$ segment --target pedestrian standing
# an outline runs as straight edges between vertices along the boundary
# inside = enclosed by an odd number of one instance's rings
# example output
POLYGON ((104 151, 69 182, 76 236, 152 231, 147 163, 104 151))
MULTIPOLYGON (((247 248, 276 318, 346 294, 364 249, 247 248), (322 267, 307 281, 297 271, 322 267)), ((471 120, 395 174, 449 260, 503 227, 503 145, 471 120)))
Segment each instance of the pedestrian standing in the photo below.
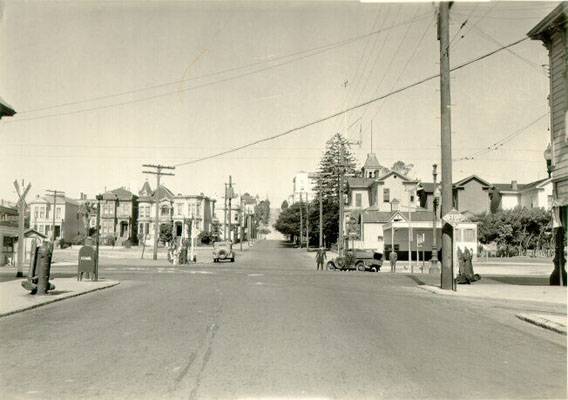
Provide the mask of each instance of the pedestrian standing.
POLYGON ((396 272, 396 264, 398 257, 397 253, 394 249, 390 252, 389 257, 391 268, 391 272, 396 272))
POLYGON ((326 259, 327 258, 325 249, 323 248, 318 248, 316 255, 317 270, 324 270, 324 263, 326 259))

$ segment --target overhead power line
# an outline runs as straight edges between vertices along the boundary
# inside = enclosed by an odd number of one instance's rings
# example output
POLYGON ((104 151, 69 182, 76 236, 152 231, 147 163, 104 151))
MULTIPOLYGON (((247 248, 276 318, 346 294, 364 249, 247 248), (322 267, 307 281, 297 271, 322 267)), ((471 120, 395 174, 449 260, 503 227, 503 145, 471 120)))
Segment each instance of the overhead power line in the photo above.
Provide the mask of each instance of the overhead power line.
MULTIPOLYGON (((175 165, 176 167, 198 163, 215 158, 266 142, 274 140, 278 138, 286 136, 309 127, 334 118, 343 114, 366 106, 375 102, 402 92, 437 78, 441 75, 435 74, 377 97, 359 104, 334 113, 316 120, 288 130, 284 132, 229 149, 212 155, 180 163, 175 165)), ((528 39, 528 36, 496 49, 490 52, 458 65, 450 69, 452 72, 460 69, 489 57, 503 50, 516 45, 528 39)))
MULTIPOLYGON (((323 53, 339 47, 342 47, 366 38, 371 37, 398 27, 413 23, 428 16, 426 14, 412 19, 408 20, 383 28, 336 42, 331 43, 296 52, 269 58, 259 61, 239 66, 213 72, 190 78, 172 81, 126 91, 74 101, 67 102, 54 105, 21 111, 18 115, 81 104, 123 96, 189 82, 213 77, 224 74, 234 72, 268 63, 273 63, 280 60, 303 55, 307 57, 299 57, 293 60, 295 61, 323 53)), ((265 70, 287 64, 287 63, 276 64, 256 71, 261 72, 265 70)), ((192 88, 186 88, 184 89, 166 93, 169 94, 176 93, 180 91, 194 89, 192 88)), ((90 108, 83 111, 91 111, 97 108, 90 108)), ((154 95, 144 99, 154 99, 154 95)), ((116 104, 118 105, 129 104, 126 102, 116 104)), ((101 108, 106 108, 106 106, 101 106, 101 108)), ((234 79, 241 76, 237 75, 234 79)), ((77 110, 81 112, 84 110, 77 110)))
POLYGON ((544 118, 548 116, 548 113, 545 113, 521 128, 518 129, 509 134, 498 141, 490 145, 486 148, 475 153, 469 156, 462 157, 454 160, 455 161, 466 161, 478 159, 478 157, 489 152, 498 150, 504 146, 505 144, 523 133, 529 128, 533 126, 537 123, 544 118))

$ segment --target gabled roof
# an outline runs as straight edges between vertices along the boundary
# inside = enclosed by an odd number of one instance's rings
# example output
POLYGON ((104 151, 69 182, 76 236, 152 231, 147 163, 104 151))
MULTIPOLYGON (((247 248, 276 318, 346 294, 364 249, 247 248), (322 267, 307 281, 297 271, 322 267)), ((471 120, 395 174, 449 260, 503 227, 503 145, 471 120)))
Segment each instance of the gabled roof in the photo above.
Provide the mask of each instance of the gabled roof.
POLYGON ((347 184, 351 189, 360 188, 368 188, 374 184, 375 180, 371 178, 353 177, 348 177, 347 180, 347 184))
POLYGON ((517 192, 526 191, 534 189, 540 188, 551 182, 551 178, 545 178, 525 184, 517 184, 517 188, 513 189, 512 183, 497 183, 492 185, 487 189, 494 187, 500 191, 505 192, 517 192))
POLYGON ((392 216, 397 212, 395 211, 379 211, 366 209, 363 213, 363 223, 385 223, 390 221, 392 216))
POLYGON ((170 191, 166 186, 160 185, 157 190, 153 193, 153 197, 157 195, 157 198, 161 200, 161 199, 166 198, 171 199, 175 197, 174 193, 170 191))
POLYGON ((102 194, 104 200, 113 200, 117 198, 119 200, 128 201, 132 200, 135 195, 131 192, 122 187, 103 193, 103 196, 102 194))
POLYGON ((562 2, 554 9, 544 18, 532 29, 526 34, 532 39, 547 40, 550 31, 556 27, 566 23, 567 19, 568 11, 568 2, 562 2))
POLYGON ((549 183, 551 183, 551 179, 549 178, 545 178, 526 184, 525 184, 523 189, 524 191, 542 187, 549 183))
POLYGON ((383 181, 388 178, 394 175, 405 181, 409 183, 414 183, 418 181, 414 180, 413 180, 408 177, 401 174, 395 171, 389 170, 388 172, 378 178, 379 181, 383 181))
POLYGON ((467 177, 453 184, 457 187, 465 185, 467 183, 472 180, 476 180, 477 181, 483 185, 489 187, 493 186, 487 181, 474 174, 467 177))
MULTIPOLYGON (((422 208, 416 208, 416 210, 410 212, 410 221, 419 222, 428 221, 432 221, 433 217, 433 212, 429 210, 422 208)), ((409 221, 409 212, 402 210, 396 210, 391 218, 391 219, 397 216, 401 218, 405 221, 409 221)))
POLYGON ((43 234, 32 228, 29 228, 24 231, 24 237, 34 237, 32 236, 43 238, 47 238, 47 236, 43 234))
POLYGON ((362 168, 366 170, 371 169, 380 169, 381 167, 377 158, 375 154, 373 153, 368 153, 367 156, 366 160, 362 168))

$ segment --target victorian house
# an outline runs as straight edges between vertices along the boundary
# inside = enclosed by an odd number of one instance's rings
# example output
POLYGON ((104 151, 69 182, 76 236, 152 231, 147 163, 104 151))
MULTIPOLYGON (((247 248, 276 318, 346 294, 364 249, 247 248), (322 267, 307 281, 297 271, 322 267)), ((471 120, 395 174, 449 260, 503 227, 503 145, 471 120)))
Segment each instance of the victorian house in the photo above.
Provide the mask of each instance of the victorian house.
POLYGON ((347 177, 346 182, 348 195, 344 213, 344 232, 350 239, 349 245, 358 248, 375 249, 384 252, 384 234, 383 229, 384 225, 392 221, 398 215, 402 214, 415 213, 419 205, 417 194, 418 181, 381 166, 375 154, 369 153, 363 166, 359 177, 347 177))
POLYGON ((112 235, 116 240, 116 244, 119 245, 128 240, 132 243, 137 243, 138 239, 138 226, 137 222, 138 214, 138 197, 123 187, 102 193, 100 220, 101 230, 101 235, 112 235))
POLYGON ((68 243, 81 236, 85 236, 88 228, 84 225, 84 221, 80 214, 80 206, 79 202, 61 195, 56 196, 55 199, 51 196, 38 196, 29 202, 30 212, 30 227, 36 231, 46 236, 52 240, 63 239, 68 243))
POLYGON ((176 194, 162 184, 156 191, 152 190, 149 183, 145 182, 139 193, 138 222, 138 231, 140 240, 145 240, 146 244, 153 244, 154 236, 154 228, 156 208, 156 198, 158 202, 158 214, 160 226, 169 226, 172 230, 172 235, 176 238, 182 238, 189 237, 191 229, 191 235, 202 231, 211 232, 215 209, 215 200, 208 197, 203 194, 195 195, 176 194))

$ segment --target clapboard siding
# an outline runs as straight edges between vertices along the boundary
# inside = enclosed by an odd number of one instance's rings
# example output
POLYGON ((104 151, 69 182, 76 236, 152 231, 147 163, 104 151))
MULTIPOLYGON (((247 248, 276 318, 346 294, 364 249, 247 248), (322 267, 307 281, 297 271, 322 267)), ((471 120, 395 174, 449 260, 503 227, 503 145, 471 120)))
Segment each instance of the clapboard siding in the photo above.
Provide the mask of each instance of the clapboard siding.
POLYGON ((558 182, 556 186, 557 197, 560 198, 568 198, 568 180, 564 180, 559 182, 558 182))
POLYGON ((551 42, 549 47, 550 77, 550 95, 551 123, 552 127, 551 138, 553 142, 553 156, 554 170, 552 176, 553 180, 558 182, 557 188, 564 187, 565 183, 557 181, 568 179, 568 144, 566 140, 566 111, 568 107, 566 72, 566 45, 562 32, 556 31, 550 37, 551 42))

